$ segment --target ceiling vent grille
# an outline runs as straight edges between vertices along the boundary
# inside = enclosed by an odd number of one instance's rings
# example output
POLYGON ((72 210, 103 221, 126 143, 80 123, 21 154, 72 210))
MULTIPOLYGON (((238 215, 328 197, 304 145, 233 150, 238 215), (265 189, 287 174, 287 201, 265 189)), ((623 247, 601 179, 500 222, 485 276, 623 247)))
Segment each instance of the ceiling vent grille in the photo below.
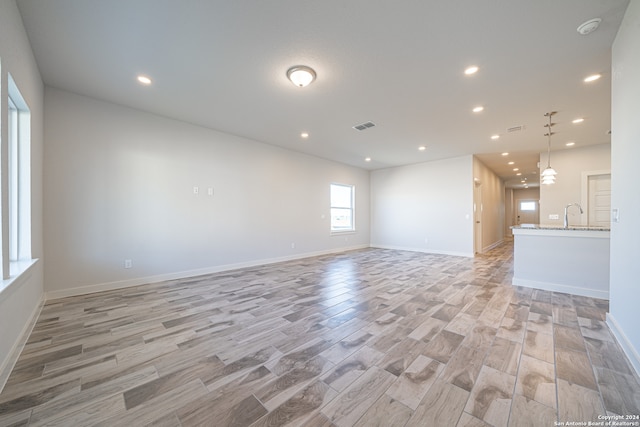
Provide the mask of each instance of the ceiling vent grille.
POLYGON ((369 121, 367 122, 353 126, 353 128, 359 131, 362 131, 375 126, 375 125, 373 122, 369 121))
POLYGON ((518 125, 520 126, 515 126, 507 128, 505 132, 509 133, 517 132, 525 130, 525 126, 523 125, 518 125))

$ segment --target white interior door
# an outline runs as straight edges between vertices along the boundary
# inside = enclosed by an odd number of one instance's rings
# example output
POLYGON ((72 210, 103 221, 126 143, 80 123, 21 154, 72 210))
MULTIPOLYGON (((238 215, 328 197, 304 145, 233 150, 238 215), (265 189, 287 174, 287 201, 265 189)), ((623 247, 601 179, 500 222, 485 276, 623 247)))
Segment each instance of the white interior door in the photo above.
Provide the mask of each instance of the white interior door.
POLYGON ((588 178, 588 200, 587 217, 589 226, 599 226, 610 227, 611 195, 611 174, 601 174, 599 175, 590 175, 588 178))
POLYGON ((539 201, 532 199, 518 199, 516 202, 516 221, 517 225, 524 224, 539 224, 539 201))

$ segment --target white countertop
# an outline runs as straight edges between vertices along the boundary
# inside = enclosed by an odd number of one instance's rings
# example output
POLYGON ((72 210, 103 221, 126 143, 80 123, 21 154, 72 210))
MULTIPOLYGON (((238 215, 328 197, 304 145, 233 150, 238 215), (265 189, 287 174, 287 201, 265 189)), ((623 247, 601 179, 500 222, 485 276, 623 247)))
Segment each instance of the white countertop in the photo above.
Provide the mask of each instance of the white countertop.
POLYGON ((610 228, 603 227, 583 226, 580 225, 570 226, 566 228, 557 225, 533 224, 521 224, 516 226, 511 227, 514 236, 522 235, 549 236, 553 236, 597 238, 610 238, 610 228))
POLYGON ((509 227, 512 229, 528 229, 551 230, 566 230, 589 231, 610 231, 610 228, 606 227, 596 226, 572 225, 565 227, 557 225, 549 224, 521 224, 519 225, 509 227))

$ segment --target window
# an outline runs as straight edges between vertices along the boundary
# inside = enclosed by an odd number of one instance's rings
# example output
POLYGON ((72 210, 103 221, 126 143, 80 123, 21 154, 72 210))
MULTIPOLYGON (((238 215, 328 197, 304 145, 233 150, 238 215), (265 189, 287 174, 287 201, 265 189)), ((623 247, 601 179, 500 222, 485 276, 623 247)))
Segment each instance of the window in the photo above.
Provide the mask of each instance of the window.
POLYGON ((18 261, 31 260, 31 238, 30 234, 31 224, 30 195, 30 112, 14 81, 9 74, 8 88, 7 141, 6 149, 7 161, 2 163, 7 165, 6 177, 7 181, 6 185, 2 185, 2 191, 7 193, 7 205, 8 218, 3 219, 3 225, 2 252, 2 273, 3 279, 7 279, 18 274, 18 261))
POLYGON ((536 202, 532 201, 524 201, 520 203, 520 210, 523 211, 535 211, 536 209, 536 202))
POLYGON ((331 231, 336 232, 355 231, 354 218, 354 199, 355 187, 351 185, 335 184, 331 184, 330 188, 331 210, 331 231))

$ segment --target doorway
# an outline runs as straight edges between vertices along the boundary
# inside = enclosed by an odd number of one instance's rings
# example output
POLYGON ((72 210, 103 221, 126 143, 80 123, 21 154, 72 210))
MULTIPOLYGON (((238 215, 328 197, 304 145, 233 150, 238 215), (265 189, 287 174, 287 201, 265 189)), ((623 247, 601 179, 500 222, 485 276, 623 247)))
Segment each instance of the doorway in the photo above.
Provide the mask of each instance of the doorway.
POLYGON ((483 253, 482 238, 482 212, 483 208, 482 203, 482 187, 480 182, 476 180, 474 190, 474 253, 483 253))
POLYGON ((527 224, 539 224, 539 200, 533 199, 516 199, 516 225, 527 224))

